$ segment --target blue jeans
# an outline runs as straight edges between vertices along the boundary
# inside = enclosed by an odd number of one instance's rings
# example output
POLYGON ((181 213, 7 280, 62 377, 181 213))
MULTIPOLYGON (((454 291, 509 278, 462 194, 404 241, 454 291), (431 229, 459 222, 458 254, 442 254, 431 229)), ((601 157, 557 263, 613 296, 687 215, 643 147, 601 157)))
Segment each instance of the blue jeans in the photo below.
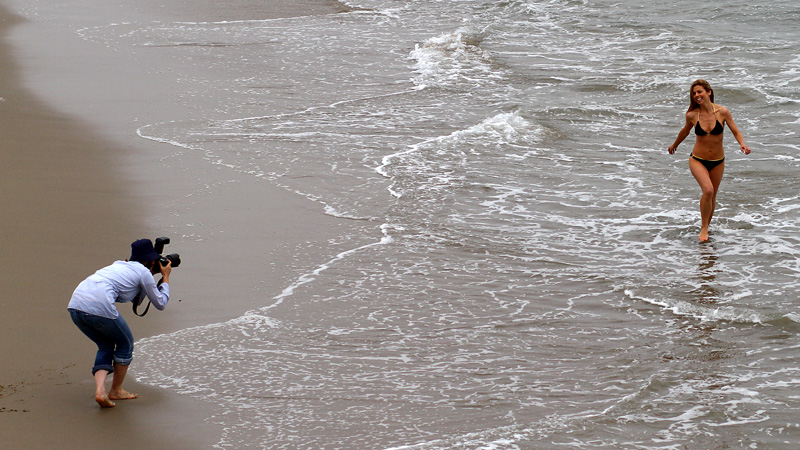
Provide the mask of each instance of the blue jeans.
POLYGON ((133 343, 134 339, 129 327, 123 317, 119 316, 115 319, 105 318, 69 308, 68 310, 74 323, 83 333, 97 345, 98 349, 92 371, 93 376, 99 370, 106 370, 110 373, 114 372, 113 363, 128 365, 132 362, 133 343))

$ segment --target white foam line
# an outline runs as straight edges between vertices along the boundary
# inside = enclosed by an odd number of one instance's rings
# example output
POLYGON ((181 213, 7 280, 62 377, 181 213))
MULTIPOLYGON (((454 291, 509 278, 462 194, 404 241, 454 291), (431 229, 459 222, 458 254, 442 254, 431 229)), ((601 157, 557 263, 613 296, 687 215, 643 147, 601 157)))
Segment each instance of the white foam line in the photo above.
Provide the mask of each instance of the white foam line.
POLYGON ((517 442, 542 433, 546 430, 550 431, 568 428, 572 423, 593 417, 593 414, 586 415, 582 414, 570 414, 566 415, 555 415, 549 416, 530 424, 521 424, 502 426, 495 428, 427 441, 390 447, 382 450, 408 450, 461 448, 466 445, 480 445, 479 449, 518 448, 517 442))
MULTIPOLYGON (((167 28, 178 25, 183 26, 236 25, 257 24, 270 25, 274 23, 281 24, 274 28, 285 28, 287 22, 294 22, 307 20, 318 16, 312 14, 289 17, 254 19, 211 21, 161 21, 139 22, 123 22, 82 28, 75 31, 77 35, 84 39, 88 39, 86 36, 87 32, 97 30, 108 29, 120 26, 136 26, 141 29, 151 26, 158 26, 162 28, 167 28)), ((379 13, 358 9, 360 10, 344 11, 328 15, 341 15, 372 14, 379 15, 379 13)), ((345 6, 352 7, 343 2, 341 2, 345 6)))
MULTIPOLYGON (((339 101, 328 105, 318 106, 313 106, 300 111, 270 115, 246 117, 240 118, 219 120, 207 119, 208 122, 213 122, 232 123, 265 120, 271 120, 280 119, 308 114, 318 110, 333 109, 346 104, 355 103, 367 100, 387 98, 412 93, 420 89, 414 86, 413 88, 401 91, 375 96, 369 96, 339 101)), ((197 150, 201 148, 181 143, 177 141, 146 134, 143 130, 161 125, 178 123, 182 121, 166 121, 145 125, 137 129, 137 135, 142 138, 183 148, 197 150)), ((185 122, 192 122, 197 120, 189 120, 185 122)))
MULTIPOLYGON (((438 137, 430 138, 418 144, 411 145, 407 150, 384 156, 381 160, 381 165, 374 169, 377 173, 387 178, 391 178, 391 175, 384 169, 392 164, 392 160, 408 154, 414 153, 420 149, 420 147, 426 144, 437 141, 445 138, 447 136, 440 136, 438 137)), ((399 199, 400 195, 390 189, 391 194, 399 199)))
POLYGON ((749 310, 727 306, 720 306, 715 308, 711 308, 698 305, 683 301, 678 301, 673 304, 666 301, 658 300, 636 295, 633 291, 625 289, 625 294, 633 299, 637 299, 650 304, 661 307, 669 311, 678 316, 688 316, 705 322, 728 321, 726 322, 757 324, 763 325, 764 323, 769 322, 772 318, 761 315, 757 312, 749 310))
POLYGON ((169 121, 153 124, 149 124, 141 127, 136 130, 137 135, 142 138, 156 142, 169 144, 178 147, 192 150, 196 150, 198 149, 190 145, 181 143, 177 141, 145 134, 143 130, 154 126, 172 123, 177 123, 177 121, 169 121))
POLYGON ((388 224, 384 224, 380 227, 383 233, 383 236, 380 241, 371 243, 339 253, 328 261, 322 264, 311 272, 301 276, 293 283, 282 291, 279 295, 273 297, 274 303, 264 307, 246 312, 242 316, 223 322, 196 326, 141 339, 135 343, 141 345, 152 340, 157 340, 165 337, 191 333, 197 330, 217 328, 232 324, 247 322, 252 324, 256 321, 263 322, 272 327, 276 326, 273 319, 265 316, 261 313, 278 306, 287 298, 293 295, 297 288, 312 282, 323 272, 329 268, 336 262, 342 260, 348 256, 363 250, 380 245, 387 245, 395 240, 388 233, 389 229, 402 229, 400 227, 388 224))
MULTIPOLYGON (((478 129, 479 127, 493 124, 494 119, 501 117, 505 118, 512 117, 518 117, 516 113, 502 113, 486 119, 481 122, 462 130, 456 130, 449 134, 426 139, 421 142, 412 145, 406 150, 384 156, 381 160, 381 164, 373 170, 385 178, 392 178, 386 169, 390 165, 394 159, 416 152, 425 145, 434 142, 439 142, 444 141, 450 138, 457 137, 478 129)), ((396 198, 400 198, 403 195, 395 191, 389 188, 390 194, 396 198)))
POLYGON ((388 234, 388 230, 393 227, 388 224, 384 224, 380 227, 383 234, 381 240, 339 253, 330 260, 322 264, 313 271, 301 276, 291 285, 284 289, 282 293, 272 298, 276 301, 271 305, 261 308, 260 311, 266 311, 275 307, 283 303, 284 299, 293 295, 296 289, 315 280, 320 274, 332 266, 334 263, 343 259, 350 255, 369 248, 380 245, 387 245, 395 240, 388 234))
POLYGON ((295 112, 273 115, 257 116, 234 119, 223 120, 222 122, 242 122, 258 120, 277 119, 287 117, 297 116, 307 114, 317 110, 328 109, 334 109, 342 105, 375 99, 380 99, 407 94, 419 90, 416 87, 406 90, 385 94, 374 96, 369 96, 339 101, 328 105, 318 106, 313 106, 303 110, 295 112))

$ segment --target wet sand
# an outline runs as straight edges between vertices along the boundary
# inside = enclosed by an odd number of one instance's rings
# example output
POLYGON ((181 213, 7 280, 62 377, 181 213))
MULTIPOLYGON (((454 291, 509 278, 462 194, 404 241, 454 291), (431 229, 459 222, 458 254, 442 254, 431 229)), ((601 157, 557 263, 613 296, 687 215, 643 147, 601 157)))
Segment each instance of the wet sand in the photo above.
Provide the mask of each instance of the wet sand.
MULTIPOLYGON (((28 26, 27 36, 33 36, 48 24, 27 24, 4 5, 0 5, 0 168, 2 263, 0 278, 0 433, 3 448, 102 449, 110 444, 122 449, 157 448, 194 449, 212 447, 220 430, 207 420, 215 412, 213 404, 135 383, 135 353, 125 388, 141 395, 141 399, 119 402, 116 408, 100 409, 94 401, 91 369, 95 348, 70 322, 66 307, 74 286, 98 268, 128 256, 131 241, 143 237, 171 236, 173 242, 166 250, 181 253, 184 263, 173 271, 171 300, 165 312, 151 311, 146 318, 133 317, 127 304, 120 306, 137 339, 236 317, 279 292, 296 275, 292 269, 315 261, 297 261, 296 246, 322 243, 349 224, 325 216, 317 205, 260 180, 241 178, 206 164, 199 155, 168 156, 176 151, 168 145, 147 141, 136 136, 137 120, 153 117, 174 118, 192 114, 169 102, 159 102, 170 85, 146 85, 161 82, 150 72, 99 54, 82 42, 51 46, 63 59, 50 66, 46 59, 30 57, 9 37, 14 27, 28 26)), ((342 7, 326 0, 295 2, 274 0, 260 4, 259 18, 335 12, 342 7)), ((233 19, 208 10, 205 17, 194 7, 192 19, 233 19)), ((158 11, 167 19, 186 18, 189 11, 158 11)))

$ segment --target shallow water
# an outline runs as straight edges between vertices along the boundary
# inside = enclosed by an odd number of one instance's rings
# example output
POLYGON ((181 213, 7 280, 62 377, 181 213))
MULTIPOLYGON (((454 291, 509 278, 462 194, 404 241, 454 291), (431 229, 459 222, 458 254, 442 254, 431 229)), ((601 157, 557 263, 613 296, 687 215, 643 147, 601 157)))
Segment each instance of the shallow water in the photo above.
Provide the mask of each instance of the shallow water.
POLYGON ((141 381, 209 399, 221 407, 211 421, 225 425, 219 448, 621 449, 743 448, 793 449, 800 437, 798 271, 797 133, 800 129, 800 8, 792 2, 725 2, 724 8, 686 1, 652 6, 629 1, 355 1, 352 13, 265 21, 121 23, 81 29, 80 34, 147 62, 149 55, 170 56, 185 105, 202 110, 207 119, 146 124, 137 131, 144 138, 175 144, 176 154, 198 152, 211 164, 233 168, 236 177, 257 177, 313 199, 324 212, 361 224, 356 234, 339 236, 326 264, 308 268, 278 296, 265 296, 262 307, 230 321, 139 341, 137 375, 141 381), (687 170, 691 136, 673 157, 665 152, 682 125, 690 82, 702 77, 713 83, 717 102, 730 108, 754 153, 745 157, 726 130, 726 170, 709 243, 697 245, 699 189, 687 170))

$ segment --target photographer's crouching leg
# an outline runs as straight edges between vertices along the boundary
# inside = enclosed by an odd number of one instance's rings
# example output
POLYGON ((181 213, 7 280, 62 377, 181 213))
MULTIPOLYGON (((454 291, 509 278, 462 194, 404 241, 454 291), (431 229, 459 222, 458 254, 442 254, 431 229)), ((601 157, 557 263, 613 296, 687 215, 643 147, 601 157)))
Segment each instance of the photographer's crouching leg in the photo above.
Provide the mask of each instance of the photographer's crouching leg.
POLYGON ((114 364, 114 370, 112 384, 111 388, 108 394, 108 398, 111 400, 122 400, 135 399, 139 397, 138 394, 134 394, 127 391, 122 388, 122 383, 123 383, 128 370, 128 365, 123 365, 116 362, 114 364))

